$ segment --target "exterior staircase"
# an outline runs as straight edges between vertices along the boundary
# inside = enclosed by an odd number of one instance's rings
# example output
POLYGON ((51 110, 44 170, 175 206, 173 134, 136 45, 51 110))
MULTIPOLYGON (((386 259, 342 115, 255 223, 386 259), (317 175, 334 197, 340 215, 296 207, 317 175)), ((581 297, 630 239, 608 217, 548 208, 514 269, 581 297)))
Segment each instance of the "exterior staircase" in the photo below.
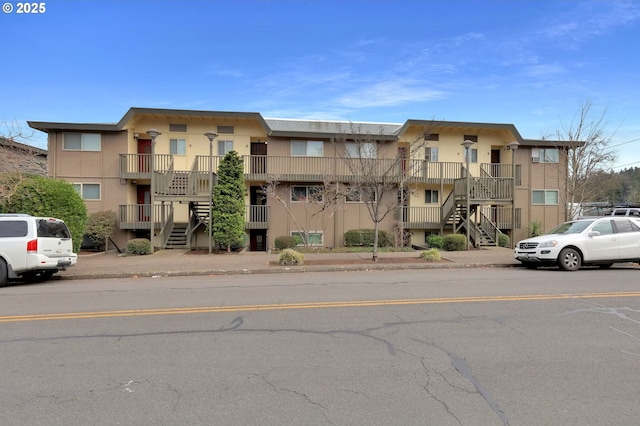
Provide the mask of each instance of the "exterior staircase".
POLYGON ((165 245, 165 249, 187 249, 187 241, 188 243, 187 234, 188 224, 184 223, 175 223, 172 229, 165 245))

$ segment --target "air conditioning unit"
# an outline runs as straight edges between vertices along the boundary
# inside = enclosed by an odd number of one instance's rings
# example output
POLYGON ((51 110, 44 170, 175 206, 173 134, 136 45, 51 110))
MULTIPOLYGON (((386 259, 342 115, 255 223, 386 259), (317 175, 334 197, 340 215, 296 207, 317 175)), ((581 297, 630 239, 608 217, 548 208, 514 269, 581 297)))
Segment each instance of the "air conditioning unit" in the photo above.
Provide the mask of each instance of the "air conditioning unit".
POLYGON ((532 162, 535 163, 539 163, 540 161, 540 157, 536 156, 532 157, 532 162))

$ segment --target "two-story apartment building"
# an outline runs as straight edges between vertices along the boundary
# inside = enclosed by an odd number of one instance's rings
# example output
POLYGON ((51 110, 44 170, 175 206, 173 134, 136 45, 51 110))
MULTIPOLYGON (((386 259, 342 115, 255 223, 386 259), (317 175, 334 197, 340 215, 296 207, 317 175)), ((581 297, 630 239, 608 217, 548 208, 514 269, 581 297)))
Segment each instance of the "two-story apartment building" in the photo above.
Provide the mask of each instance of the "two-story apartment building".
POLYGON ((216 183, 216 169, 226 153, 234 149, 244 160, 247 247, 251 250, 269 250, 278 236, 305 235, 310 244, 333 247, 344 245, 344 233, 351 229, 374 228, 363 195, 330 190, 347 187, 358 178, 348 163, 349 157, 364 155, 377 166, 372 171, 396 185, 377 202, 398 207, 379 224, 381 228, 395 235, 408 235, 412 245, 423 245, 428 234, 466 233, 473 245, 496 244, 498 231, 520 238, 525 237, 527 224, 536 219, 547 229, 565 219, 565 208, 562 198, 568 143, 523 139, 513 124, 408 120, 404 123, 362 123, 264 118, 261 113, 132 108, 115 124, 29 122, 30 127, 48 133, 49 177, 64 179, 76 185, 90 212, 114 210, 118 217, 118 231, 112 239, 120 246, 133 237, 151 237, 156 247, 203 248, 211 244, 207 231, 210 219, 211 189, 216 183), (365 140, 377 145, 377 150, 363 154, 349 145, 365 140))

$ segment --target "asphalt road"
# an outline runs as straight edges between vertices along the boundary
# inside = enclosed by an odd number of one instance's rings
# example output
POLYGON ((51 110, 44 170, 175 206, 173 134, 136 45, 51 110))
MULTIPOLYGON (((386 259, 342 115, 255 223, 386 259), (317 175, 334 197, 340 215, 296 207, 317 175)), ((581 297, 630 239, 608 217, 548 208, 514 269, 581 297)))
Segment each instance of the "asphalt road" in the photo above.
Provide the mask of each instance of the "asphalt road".
POLYGON ((325 425, 640 425, 640 282, 637 268, 594 269, 568 273, 555 270, 528 270, 511 268, 353 272, 63 281, 0 288, 0 356, 3 390, 0 394, 0 422, 4 425, 325 425))

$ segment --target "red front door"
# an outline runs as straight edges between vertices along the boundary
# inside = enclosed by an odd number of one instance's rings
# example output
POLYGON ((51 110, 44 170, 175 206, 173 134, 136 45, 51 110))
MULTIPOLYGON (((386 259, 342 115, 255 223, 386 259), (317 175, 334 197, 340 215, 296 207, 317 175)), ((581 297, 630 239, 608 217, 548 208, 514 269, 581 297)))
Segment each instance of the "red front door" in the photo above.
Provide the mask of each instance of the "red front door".
POLYGON ((138 217, 138 221, 145 222, 150 220, 150 205, 151 201, 150 190, 150 185, 137 185, 137 197, 138 211, 137 215, 138 217))
MULTIPOLYGON (((144 173, 148 173, 150 170, 149 163, 150 165, 150 155, 138 155, 138 172, 144 173)), ((151 154, 151 140, 138 139, 138 154, 151 154)))

